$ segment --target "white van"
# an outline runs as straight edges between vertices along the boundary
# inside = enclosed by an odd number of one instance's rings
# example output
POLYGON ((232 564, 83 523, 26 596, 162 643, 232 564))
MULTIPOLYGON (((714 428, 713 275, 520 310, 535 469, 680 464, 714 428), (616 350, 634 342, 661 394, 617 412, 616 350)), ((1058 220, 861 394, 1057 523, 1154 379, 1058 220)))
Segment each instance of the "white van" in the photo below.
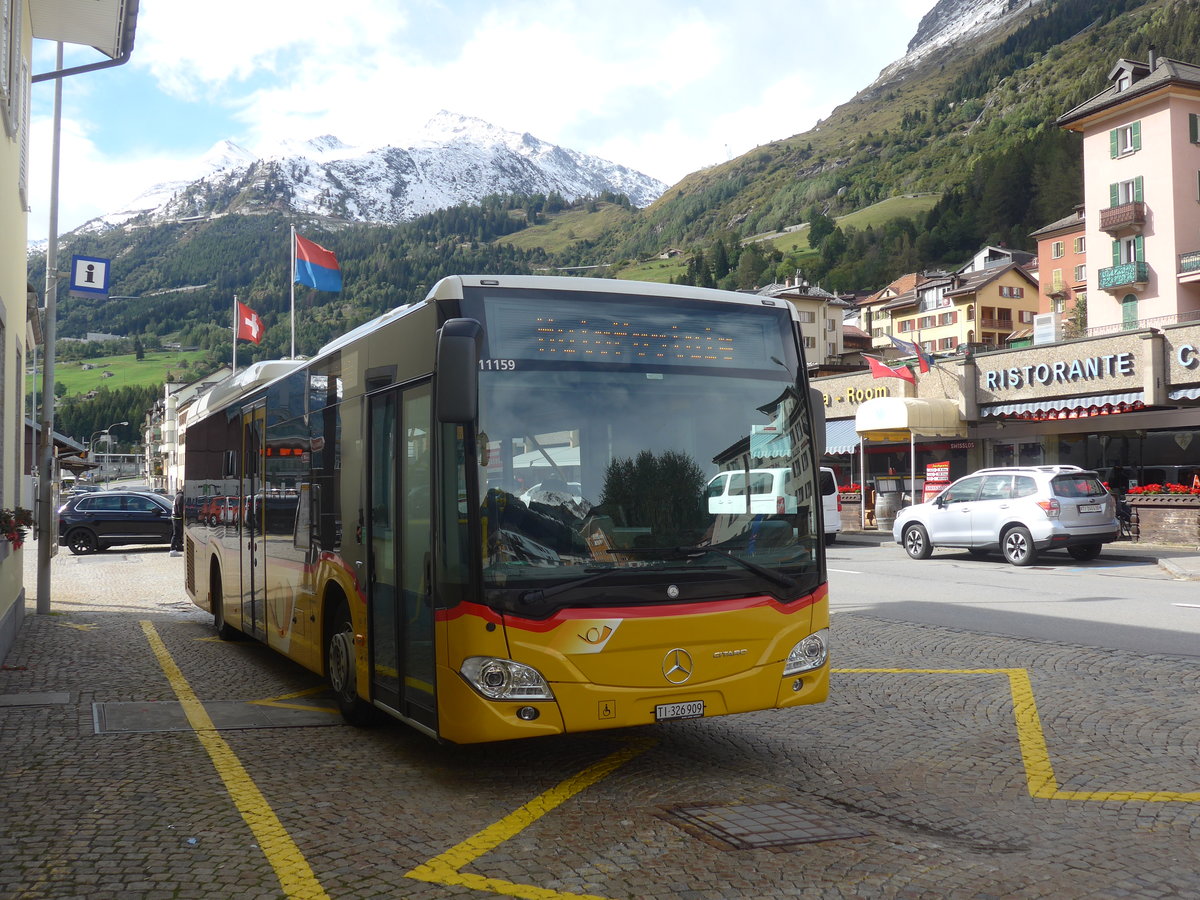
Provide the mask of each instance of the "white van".
POLYGON ((842 530, 841 515, 841 505, 836 476, 833 469, 822 466, 819 471, 819 486, 822 498, 825 544, 834 544, 838 533, 842 530))
POLYGON ((794 515, 797 511, 796 497, 785 492, 785 485, 790 472, 788 468, 752 469, 748 471, 732 470, 719 473, 710 480, 707 487, 708 513, 715 515, 794 515), (750 502, 747 509, 747 494, 750 502))

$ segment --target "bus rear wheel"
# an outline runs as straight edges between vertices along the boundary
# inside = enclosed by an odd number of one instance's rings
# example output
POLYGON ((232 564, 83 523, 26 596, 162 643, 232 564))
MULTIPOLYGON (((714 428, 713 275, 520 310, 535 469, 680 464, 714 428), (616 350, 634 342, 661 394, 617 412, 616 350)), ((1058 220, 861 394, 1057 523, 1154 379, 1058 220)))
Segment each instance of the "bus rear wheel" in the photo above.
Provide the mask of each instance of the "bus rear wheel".
POLYGON ((347 723, 360 726, 369 724, 372 719, 372 708, 357 695, 356 685, 357 675, 356 668, 355 635, 351 618, 345 601, 340 599, 334 604, 329 626, 326 630, 325 655, 326 674, 339 710, 347 723))

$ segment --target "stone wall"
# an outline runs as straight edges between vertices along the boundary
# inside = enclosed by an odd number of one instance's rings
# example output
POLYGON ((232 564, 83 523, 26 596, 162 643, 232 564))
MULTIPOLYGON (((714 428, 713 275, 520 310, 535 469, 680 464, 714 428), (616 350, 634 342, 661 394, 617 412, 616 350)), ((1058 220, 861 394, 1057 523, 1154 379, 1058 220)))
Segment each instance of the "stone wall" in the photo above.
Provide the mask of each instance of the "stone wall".
POLYGON ((1136 495, 1127 497, 1133 513, 1134 538, 1141 542, 1200 547, 1200 504, 1193 502, 1187 505, 1136 499, 1136 495))

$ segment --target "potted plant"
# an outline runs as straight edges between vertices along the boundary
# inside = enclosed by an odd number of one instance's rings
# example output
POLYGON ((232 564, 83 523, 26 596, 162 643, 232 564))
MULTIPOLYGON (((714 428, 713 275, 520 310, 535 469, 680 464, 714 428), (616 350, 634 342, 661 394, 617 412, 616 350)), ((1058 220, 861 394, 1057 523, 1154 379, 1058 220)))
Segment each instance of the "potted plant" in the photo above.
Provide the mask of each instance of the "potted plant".
POLYGON ((21 507, 10 509, 0 508, 0 537, 6 540, 16 549, 20 549, 23 545, 26 535, 26 529, 32 526, 33 522, 32 511, 21 507))

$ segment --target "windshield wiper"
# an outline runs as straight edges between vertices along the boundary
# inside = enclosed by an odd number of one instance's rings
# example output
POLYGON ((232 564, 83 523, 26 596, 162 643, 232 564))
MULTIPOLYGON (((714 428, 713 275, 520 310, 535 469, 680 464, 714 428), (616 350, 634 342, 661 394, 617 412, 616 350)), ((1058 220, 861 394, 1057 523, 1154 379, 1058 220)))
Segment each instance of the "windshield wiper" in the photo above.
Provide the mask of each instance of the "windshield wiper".
MULTIPOLYGON (((638 548, 632 552, 642 554, 661 554, 665 556, 672 553, 676 558, 697 559, 709 555, 717 555, 728 559, 757 575, 789 591, 797 590, 799 586, 795 580, 776 571, 745 560, 729 551, 711 547, 691 546, 680 546, 665 548, 638 548)), ((623 553, 631 552, 623 549, 623 553)))
POLYGON ((583 572, 595 573, 580 579, 561 582, 549 588, 525 590, 518 595, 518 602, 531 606, 539 606, 546 600, 562 592, 593 583, 621 570, 616 568, 606 568, 598 569, 590 567, 583 569, 583 572))

